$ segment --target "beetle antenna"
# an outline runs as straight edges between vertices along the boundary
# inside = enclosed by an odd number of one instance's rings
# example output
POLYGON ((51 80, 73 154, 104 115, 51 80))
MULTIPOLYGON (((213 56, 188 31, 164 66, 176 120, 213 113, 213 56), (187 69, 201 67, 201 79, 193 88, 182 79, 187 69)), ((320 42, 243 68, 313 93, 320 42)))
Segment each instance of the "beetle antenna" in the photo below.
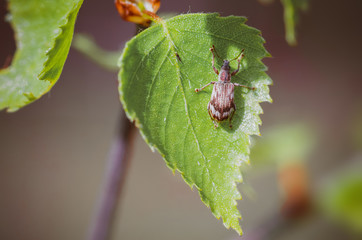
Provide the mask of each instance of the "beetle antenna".
POLYGON ((244 49, 241 50, 241 51, 234 59, 230 60, 230 62, 235 60, 239 58, 241 56, 240 60, 243 56, 244 49))
POLYGON ((216 56, 222 60, 223 60, 216 51, 215 47, 213 44, 212 47, 210 49, 211 52, 216 54, 216 56))

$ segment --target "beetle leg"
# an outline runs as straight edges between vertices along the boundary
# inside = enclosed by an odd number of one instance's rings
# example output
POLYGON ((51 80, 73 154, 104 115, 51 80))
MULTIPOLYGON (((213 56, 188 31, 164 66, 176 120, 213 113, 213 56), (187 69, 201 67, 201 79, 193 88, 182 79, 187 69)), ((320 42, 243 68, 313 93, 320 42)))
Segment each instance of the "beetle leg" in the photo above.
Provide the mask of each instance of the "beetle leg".
POLYGON ((255 87, 250 87, 236 83, 233 83, 234 86, 247 88, 251 90, 255 90, 255 87))
MULTIPOLYGON (((244 50, 245 49, 243 49, 240 54, 240 58, 238 60, 238 65, 237 69, 232 72, 231 75, 232 76, 236 75, 239 71, 240 69, 240 63, 242 59, 244 56, 243 54, 244 50)), ((237 58, 239 57, 238 55, 237 58)))
POLYGON ((236 75, 239 71, 240 69, 240 59, 238 59, 238 65, 237 69, 232 72, 231 75, 232 76, 236 75))
POLYGON ((213 56, 212 61, 212 66, 214 71, 218 76, 219 72, 214 65, 215 65, 215 59, 214 61, 215 57, 214 50, 216 54, 217 54, 215 50, 214 44, 210 49, 210 51, 211 51, 213 56))
POLYGON ((201 88, 197 89, 195 89, 195 92, 198 92, 202 90, 211 84, 215 84, 217 82, 213 81, 209 83, 201 88))
POLYGON ((232 128, 232 124, 231 123, 233 116, 235 112, 235 111, 236 110, 232 111, 230 116, 229 119, 229 126, 231 130, 232 128))
POLYGON ((208 108, 208 112, 211 119, 214 125, 215 130, 218 126, 217 122, 216 121, 213 117, 210 109, 210 103, 209 101, 208 108))
POLYGON ((209 115, 212 121, 214 121, 214 119, 212 115, 212 113, 210 109, 210 101, 208 104, 208 107, 207 107, 209 115))

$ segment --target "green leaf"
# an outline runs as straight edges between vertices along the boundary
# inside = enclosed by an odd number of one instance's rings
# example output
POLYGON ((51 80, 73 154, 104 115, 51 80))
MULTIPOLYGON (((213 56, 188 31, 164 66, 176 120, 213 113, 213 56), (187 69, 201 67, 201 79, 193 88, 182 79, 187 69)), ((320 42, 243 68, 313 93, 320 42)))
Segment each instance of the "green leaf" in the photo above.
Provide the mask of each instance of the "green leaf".
POLYGON ((26 1, 16 0, 10 0, 9 5, 10 14, 9 17, 13 26, 15 33, 17 48, 13 61, 10 67, 0 71, 0 110, 8 107, 8 111, 14 111, 34 101, 50 90, 52 86, 56 83, 60 75, 70 48, 76 17, 83 0, 66 0, 62 1, 44 0, 30 0, 26 1))
MULTIPOLYGON (((186 14, 162 21, 139 34, 127 43, 121 58, 120 85, 119 89, 122 103, 129 118, 136 123, 148 144, 159 151, 172 171, 178 170, 184 179, 191 187, 195 185, 203 201, 217 218, 222 217, 226 228, 232 227, 240 234, 242 233, 239 223, 240 214, 237 209, 236 199, 242 199, 235 182, 242 182, 240 166, 243 162, 248 162, 250 134, 259 134, 258 125, 262 124, 258 115, 263 112, 258 102, 271 101, 268 86, 272 82, 265 72, 266 68, 260 60, 268 54, 263 46, 264 41, 258 30, 245 25, 246 18, 233 16, 220 18, 218 14, 186 14), (233 82, 255 87, 255 91, 244 88, 236 88, 235 95, 236 112, 233 119, 233 126, 231 130, 227 122, 223 123, 216 130, 208 114, 207 105, 213 88, 211 86, 196 94, 195 89, 217 79, 211 64, 212 55, 209 49, 213 44, 222 58, 233 59, 245 48, 245 56, 242 61, 240 73, 231 78, 233 82)), ((237 61, 231 63, 231 69, 237 68, 237 61)), ((219 69, 222 61, 218 59, 216 64, 219 69)))
POLYGON ((301 10, 305 11, 308 7, 308 1, 310 0, 281 0, 282 3, 284 8, 284 13, 285 33, 285 37, 288 44, 293 46, 297 44, 296 35, 296 31, 295 29, 297 24, 299 20, 299 11, 301 10))
POLYGON ((347 170, 343 170, 331 179, 323 187, 319 194, 319 205, 326 214, 337 222, 339 222, 359 234, 362 234, 362 173, 361 154, 357 160, 357 162, 351 166, 347 170))

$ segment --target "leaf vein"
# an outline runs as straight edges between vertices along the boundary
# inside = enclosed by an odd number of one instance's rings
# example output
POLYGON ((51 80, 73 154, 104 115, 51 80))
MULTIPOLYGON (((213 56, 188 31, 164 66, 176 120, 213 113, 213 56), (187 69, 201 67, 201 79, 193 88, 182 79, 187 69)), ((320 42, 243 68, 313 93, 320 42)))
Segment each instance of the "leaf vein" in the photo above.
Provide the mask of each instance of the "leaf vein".
POLYGON ((132 85, 132 83, 135 77, 138 72, 139 68, 140 68, 144 61, 149 55, 151 53, 157 48, 157 46, 161 44, 166 38, 162 38, 160 41, 155 44, 155 45, 148 53, 144 54, 144 55, 137 66, 132 76, 129 81, 129 85, 128 83, 127 88, 125 91, 126 92, 128 92, 132 85))
MULTIPOLYGON (((189 30, 185 30, 183 29, 181 30, 177 30, 177 31, 181 33, 181 32, 185 32, 197 34, 207 35, 221 39, 233 42, 237 44, 241 44, 239 43, 242 42, 244 46, 249 47, 247 48, 253 49, 257 51, 261 51, 259 49, 255 47, 245 43, 244 41, 238 40, 240 41, 230 38, 223 37, 218 35, 207 32, 198 32, 189 30)), ((171 27, 168 28, 175 30, 176 30, 175 28, 171 27)))
POLYGON ((212 31, 216 32, 219 31, 219 30, 224 28, 226 26, 231 25, 237 23, 237 24, 240 23, 240 19, 236 19, 236 21, 232 21, 228 22, 226 20, 225 24, 220 24, 220 26, 216 29, 212 31))
POLYGON ((176 90, 175 90, 170 103, 168 106, 167 114, 166 117, 165 121, 164 134, 164 143, 166 143, 166 137, 167 127, 169 126, 168 122, 169 124, 169 116, 171 112, 170 110, 172 105, 173 105, 174 100, 176 99, 178 85, 176 88, 176 90))
MULTIPOLYGON (((157 72, 152 78, 151 83, 151 87, 149 87, 149 90, 146 97, 146 102, 144 110, 145 116, 147 112, 150 100, 150 95, 151 95, 153 91, 152 90, 154 86, 157 76, 159 76, 160 72, 161 69, 165 62, 166 62, 167 56, 169 54, 170 50, 171 49, 169 49, 166 54, 164 59, 161 63, 157 70, 157 72)), ((148 119, 149 118, 145 118, 146 123, 148 119)))
MULTIPOLYGON (((175 55, 174 61, 175 60, 178 78, 177 79, 184 101, 185 105, 185 111, 188 121, 188 123, 195 141, 198 150, 202 157, 204 161, 205 167, 209 177, 212 183, 215 184, 215 183, 211 175, 206 157, 203 152, 199 142, 189 113, 187 101, 185 92, 181 77, 181 74, 180 67, 177 60, 175 55)), ((163 27, 166 34, 166 38, 172 43, 172 48, 176 48, 169 31, 166 26, 165 22, 163 27)), ((199 185, 198 187, 195 181, 194 183, 198 188, 202 189, 199 185)))

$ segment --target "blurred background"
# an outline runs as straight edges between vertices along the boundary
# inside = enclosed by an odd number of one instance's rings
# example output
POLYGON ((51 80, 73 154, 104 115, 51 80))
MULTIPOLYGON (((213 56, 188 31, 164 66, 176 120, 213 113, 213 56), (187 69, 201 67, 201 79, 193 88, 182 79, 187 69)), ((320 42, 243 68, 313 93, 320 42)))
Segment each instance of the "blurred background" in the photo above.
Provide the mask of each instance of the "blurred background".
MULTIPOLYGON (((358 0, 334 1, 310 0, 308 11, 301 13, 297 30, 298 46, 288 46, 284 36, 283 8, 280 1, 235 0, 223 1, 198 0, 162 1, 159 13, 218 12, 222 15, 240 15, 248 17, 248 24, 261 30, 266 42, 265 46, 273 57, 263 60, 275 85, 270 88, 274 104, 263 103, 264 114, 261 128, 262 138, 254 137, 251 164, 244 172, 244 183, 239 185, 244 199, 237 203, 243 217, 241 222, 245 239, 362 239, 362 69, 361 65, 362 47, 361 16, 362 2, 358 0)), ((70 52, 60 79, 51 92, 32 104, 14 113, 0 112, 0 239, 14 240, 25 239, 85 239, 101 189, 107 159, 112 142, 115 137, 121 109, 118 93, 117 72, 108 71, 93 62, 73 48, 70 52)), ((201 201, 196 191, 191 191, 178 174, 173 175, 158 153, 153 153, 137 132, 131 161, 118 212, 112 239, 136 240, 141 239, 218 239, 240 239, 234 231, 225 229, 223 225, 201 201)), ((100 47, 110 51, 119 51, 135 32, 134 24, 122 21, 112 1, 86 0, 81 8, 76 25, 76 33, 85 33, 92 37, 100 47)), ((7 1, 0 1, 0 65, 4 66, 15 51, 13 31, 5 20, 7 1)))

